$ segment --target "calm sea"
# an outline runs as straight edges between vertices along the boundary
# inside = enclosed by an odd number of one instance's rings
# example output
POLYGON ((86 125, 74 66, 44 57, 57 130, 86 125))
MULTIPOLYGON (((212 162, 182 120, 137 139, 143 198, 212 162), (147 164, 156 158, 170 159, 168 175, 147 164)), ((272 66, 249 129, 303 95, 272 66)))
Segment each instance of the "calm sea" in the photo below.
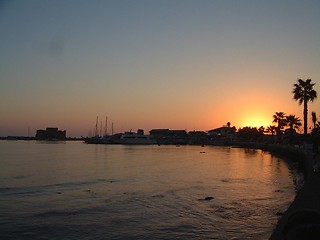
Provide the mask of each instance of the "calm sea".
POLYGON ((285 162, 280 159, 260 150, 206 146, 133 146, 111 145, 89 145, 79 142, 0 141, 0 239, 75 239, 79 240, 90 239, 268 239, 278 219, 276 212, 284 211, 292 201, 295 194, 292 173, 285 162), (212 200, 203 200, 211 196, 212 200))

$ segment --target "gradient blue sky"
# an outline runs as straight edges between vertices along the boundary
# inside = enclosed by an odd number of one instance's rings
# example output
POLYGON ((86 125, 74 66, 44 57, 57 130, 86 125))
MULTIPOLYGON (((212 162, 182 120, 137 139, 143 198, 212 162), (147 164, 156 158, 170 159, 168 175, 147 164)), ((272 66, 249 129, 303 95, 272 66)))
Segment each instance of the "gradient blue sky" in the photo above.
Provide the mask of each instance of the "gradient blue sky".
MULTIPOLYGON (((30 128, 30 135, 34 135, 36 130, 48 127, 56 127, 67 130, 67 136, 87 136, 94 127, 96 116, 102 121, 108 116, 110 126, 113 121, 115 131, 158 128, 197 130, 207 130, 218 127, 229 121, 236 127, 270 125, 275 111, 282 111, 303 118, 302 109, 292 98, 292 88, 298 78, 311 78, 316 84, 315 89, 320 93, 320 1, 193 0, 118 0, 112 1, 50 0, 0 1, 0 77, 1 81, 0 96, 0 136, 15 135, 27 135, 30 128)), ((319 100, 309 105, 309 109, 320 114, 319 100)))

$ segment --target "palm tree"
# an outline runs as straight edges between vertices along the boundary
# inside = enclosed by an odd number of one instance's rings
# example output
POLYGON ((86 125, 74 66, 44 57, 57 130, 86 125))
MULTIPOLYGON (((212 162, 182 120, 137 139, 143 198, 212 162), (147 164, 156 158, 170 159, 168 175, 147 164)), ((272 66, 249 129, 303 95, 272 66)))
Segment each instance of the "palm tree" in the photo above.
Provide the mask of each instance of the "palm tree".
POLYGON ((276 126, 272 125, 271 125, 267 127, 266 130, 267 133, 271 133, 272 135, 273 136, 276 132, 276 126))
POLYGON ((283 127, 287 125, 285 114, 284 112, 276 112, 274 116, 273 114, 273 123, 277 123, 278 124, 276 128, 276 131, 277 135, 280 135, 282 132, 283 127))
POLYGON ((277 126, 271 125, 267 127, 266 130, 267 133, 271 133, 272 137, 272 142, 274 142, 274 135, 276 132, 276 127, 277 126))
POLYGON ((289 125, 290 129, 290 134, 293 134, 294 129, 297 129, 302 125, 301 122, 300 118, 295 116, 296 115, 288 115, 290 116, 286 116, 286 120, 289 125))
POLYGON ((312 114, 312 120, 314 127, 315 128, 316 128, 317 120, 316 112, 312 112, 311 116, 312 114))
POLYGON ((320 132, 320 122, 318 121, 317 121, 314 128, 312 129, 312 133, 314 133, 319 134, 320 132))
POLYGON ((313 102, 317 97, 317 93, 313 88, 315 84, 316 83, 311 83, 312 80, 310 79, 305 80, 305 81, 301 79, 298 79, 298 81, 295 85, 294 83, 294 88, 292 93, 294 94, 293 98, 297 101, 298 101, 299 105, 304 104, 304 109, 303 113, 304 117, 304 133, 306 136, 307 132, 307 127, 308 109, 308 105, 307 105, 309 101, 313 102))
POLYGON ((262 133, 263 135, 265 131, 265 130, 264 126, 260 126, 258 129, 258 132, 262 133))

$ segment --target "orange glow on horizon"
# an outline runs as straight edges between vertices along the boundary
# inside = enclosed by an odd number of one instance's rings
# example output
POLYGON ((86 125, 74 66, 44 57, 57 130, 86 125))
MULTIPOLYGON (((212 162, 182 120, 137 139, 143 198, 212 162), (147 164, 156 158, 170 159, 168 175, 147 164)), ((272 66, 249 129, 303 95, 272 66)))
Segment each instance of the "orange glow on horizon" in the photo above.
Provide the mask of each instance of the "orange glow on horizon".
POLYGON ((258 128, 262 126, 266 128, 267 127, 270 125, 273 125, 269 122, 271 121, 267 121, 260 119, 251 119, 253 120, 246 121, 242 124, 241 124, 240 128, 245 127, 254 127, 258 128))
POLYGON ((268 116, 266 116, 262 114, 260 115, 253 115, 247 116, 243 119, 239 121, 239 128, 247 127, 254 127, 258 128, 262 126, 266 128, 267 127, 271 125, 272 125, 272 116, 266 115, 268 116))

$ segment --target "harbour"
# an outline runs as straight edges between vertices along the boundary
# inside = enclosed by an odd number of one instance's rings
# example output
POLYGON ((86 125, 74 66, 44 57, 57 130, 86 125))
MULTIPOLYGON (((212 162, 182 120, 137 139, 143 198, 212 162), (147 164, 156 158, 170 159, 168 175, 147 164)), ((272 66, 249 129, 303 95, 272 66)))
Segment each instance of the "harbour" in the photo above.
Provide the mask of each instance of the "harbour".
POLYGON ((285 211, 293 200, 295 193, 293 178, 294 173, 286 162, 261 150, 211 146, 137 145, 93 145, 80 142, 10 141, 0 141, 1 157, 1 238, 38 239, 46 238, 53 239, 84 239, 103 238, 107 235, 109 239, 191 239, 213 238, 218 239, 267 239, 271 234, 279 218, 276 213, 285 211))

